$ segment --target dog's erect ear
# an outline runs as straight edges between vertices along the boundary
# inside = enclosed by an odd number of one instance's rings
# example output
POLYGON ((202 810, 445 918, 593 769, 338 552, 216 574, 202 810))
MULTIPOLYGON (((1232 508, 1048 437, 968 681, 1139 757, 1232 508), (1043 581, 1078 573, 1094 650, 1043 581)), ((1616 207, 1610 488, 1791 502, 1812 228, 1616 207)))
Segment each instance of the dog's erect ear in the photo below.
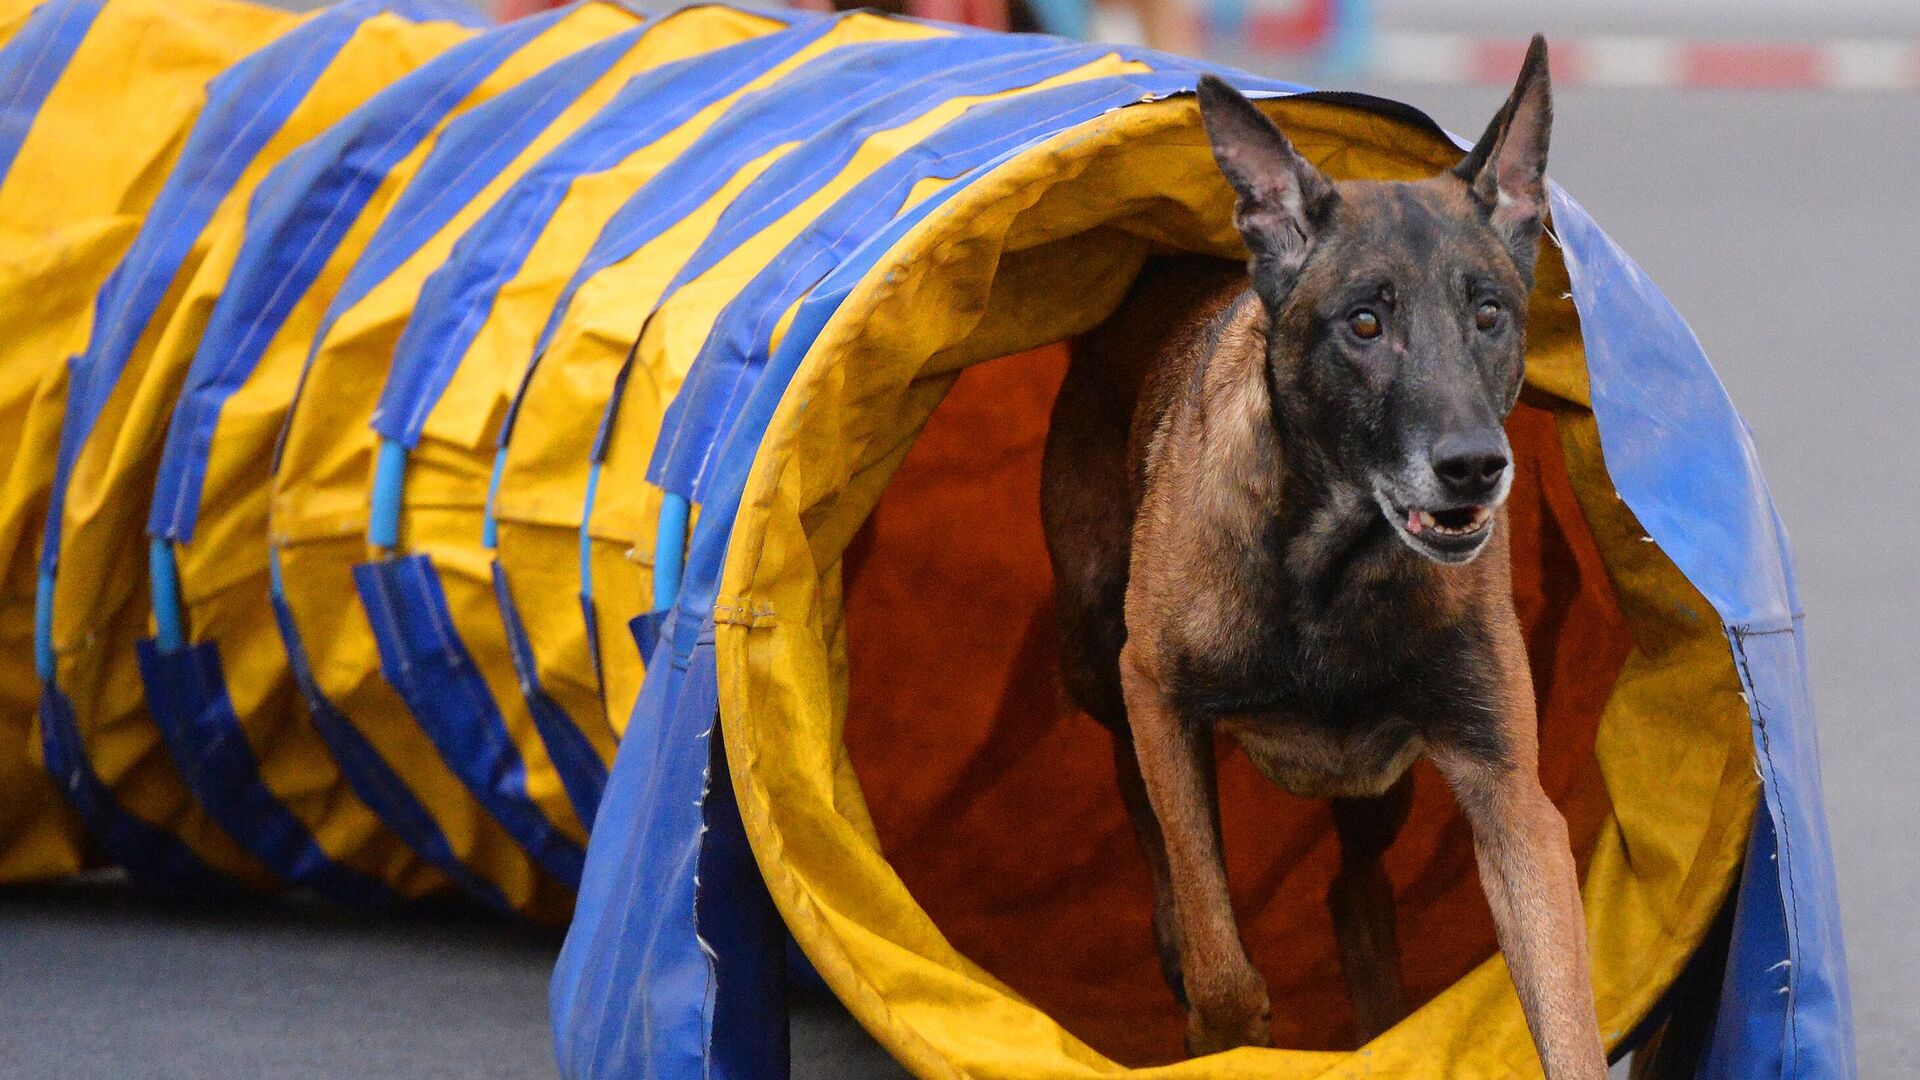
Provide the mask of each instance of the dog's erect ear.
POLYGON ((1311 246, 1339 197, 1330 181, 1298 154, 1284 134, 1244 96, 1219 78, 1207 74, 1199 81, 1198 96, 1205 127, 1217 164, 1237 195, 1235 222, 1251 253, 1253 286, 1270 310, 1277 310, 1292 288, 1311 246))
POLYGON ((1477 144, 1452 171, 1467 182, 1476 201, 1488 213, 1491 224, 1506 243, 1522 273, 1530 279, 1547 207, 1545 172, 1552 118, 1552 105, 1547 46, 1543 36, 1536 34, 1532 39, 1514 89, 1477 144))

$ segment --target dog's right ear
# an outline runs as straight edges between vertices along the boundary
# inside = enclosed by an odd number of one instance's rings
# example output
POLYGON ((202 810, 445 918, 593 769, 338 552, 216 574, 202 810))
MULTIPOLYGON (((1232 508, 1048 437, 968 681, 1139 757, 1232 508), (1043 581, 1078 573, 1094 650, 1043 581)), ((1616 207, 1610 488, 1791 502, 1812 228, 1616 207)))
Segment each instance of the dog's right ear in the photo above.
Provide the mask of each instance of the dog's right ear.
POLYGON ((1237 195, 1234 221, 1252 255, 1252 285, 1271 311, 1277 311, 1291 290, 1314 242, 1339 198, 1332 182, 1298 154, 1284 134, 1244 96, 1220 78, 1205 74, 1198 84, 1198 100, 1215 161, 1237 195))

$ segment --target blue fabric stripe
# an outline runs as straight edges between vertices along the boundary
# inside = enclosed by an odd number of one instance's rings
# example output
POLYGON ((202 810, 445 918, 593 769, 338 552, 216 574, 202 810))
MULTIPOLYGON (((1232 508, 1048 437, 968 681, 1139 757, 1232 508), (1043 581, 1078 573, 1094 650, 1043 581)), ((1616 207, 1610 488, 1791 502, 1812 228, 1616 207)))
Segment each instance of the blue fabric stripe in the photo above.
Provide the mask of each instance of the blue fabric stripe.
POLYGON ((381 91, 273 169, 251 200, 241 249, 203 333, 169 428, 148 523, 149 534, 183 542, 192 539, 213 437, 223 405, 244 384, 300 299, 304 296, 392 168, 418 147, 480 84, 551 21, 550 17, 479 35, 459 43, 381 91))
POLYGON ((38 713, 44 765, 87 826, 89 835, 103 854, 126 870, 135 885, 161 895, 196 899, 229 897, 245 892, 232 881, 209 867, 178 837, 139 818, 122 808, 91 766, 70 699, 53 683, 42 684, 38 713))
MULTIPOLYGON (((423 292, 421 310, 429 316, 411 324, 398 352, 406 363, 396 363, 396 370, 406 370, 408 381, 389 380, 383 412, 393 419, 375 426, 385 436, 416 446, 421 427, 484 320, 499 290, 519 267, 536 239, 537 222, 553 212, 550 204, 528 208, 546 213, 524 222, 511 236, 482 236, 495 242, 466 260, 452 261, 436 273, 438 288, 423 292)), ((980 35, 965 35, 917 45, 931 63, 965 62, 963 58, 1015 51, 1029 52, 1052 44, 1046 39, 980 35)), ((702 178, 723 181, 745 160, 749 144, 763 152, 782 139, 748 144, 737 136, 741 124, 731 119, 738 110, 753 107, 742 101, 722 123, 731 125, 737 145, 709 144, 705 138, 681 156, 700 153, 707 144, 734 154, 702 178)), ((791 100, 811 102, 815 110, 826 104, 803 84, 792 91, 791 100)), ((787 118, 777 109, 760 114, 762 124, 782 124, 787 118)), ((774 99, 784 82, 755 96, 756 104, 774 99)), ((833 61, 824 58, 809 65, 807 71, 828 69, 833 61)), ((671 186, 655 189, 655 196, 677 194, 671 186)), ((802 190, 784 193, 798 201, 810 192, 802 190)), ((923 93, 921 109, 937 99, 923 93)), ((901 108, 890 115, 910 115, 909 109, 901 108)), ((849 50, 840 50, 831 55, 836 59, 849 50)))
POLYGON ((103 7, 103 0, 51 0, 35 10, 0 52, 0 186, 4 182, 39 112, 103 7))
POLYGON ((741 191, 665 289, 668 295, 701 276, 746 241, 797 207, 838 176, 869 137, 909 121, 956 97, 989 95, 1019 89, 1084 65, 1111 51, 1126 56, 1131 50, 1090 47, 1032 35, 991 35, 961 40, 969 46, 959 58, 939 55, 942 41, 916 43, 925 55, 926 74, 877 98, 844 106, 834 120, 774 164, 741 191))
POLYGON ((583 858, 582 848, 558 831, 527 793, 526 768, 480 672, 456 635, 439 578, 427 556, 417 555, 355 565, 355 581, 378 644, 383 672, 451 768, 480 803, 543 869, 568 886, 578 885, 583 858))
MULTIPOLYGON (((416 304, 417 314, 403 330, 373 422, 376 431, 411 448, 417 445, 419 429, 491 309, 491 297, 473 303, 450 278, 456 277, 462 246, 458 242, 447 263, 430 275, 416 304)), ((544 72, 464 115, 436 145, 431 158, 474 165, 494 177, 631 50, 650 26, 643 25, 577 52, 549 66, 544 72)), ((528 229, 524 240, 529 248, 538 233, 528 229)))
MULTIPOLYGON (((522 149, 509 143, 493 146, 489 131, 456 121, 436 140, 432 152, 388 210, 330 302, 316 332, 273 453, 273 467, 277 473, 288 428, 306 386, 314 361, 339 318, 362 300, 428 242, 498 175, 522 149)), ((492 31, 489 36, 502 35, 500 43, 516 48, 525 46, 576 9, 576 4, 520 19, 492 31)))
POLYGON ((383 883, 332 860, 309 831, 265 785, 250 744, 239 733, 238 720, 228 694, 217 648, 209 642, 170 652, 160 650, 152 639, 136 642, 141 677, 155 721, 171 757, 209 815, 272 872, 293 884, 308 887, 335 901, 359 907, 386 907, 398 903, 401 898, 383 883))
POLYGON ((274 584, 270 592, 276 622, 294 680, 307 706, 308 714, 352 790, 404 842, 473 897, 502 912, 511 913, 513 909, 498 887, 471 868, 455 853, 443 830, 405 782, 355 726, 325 695, 317 681, 279 577, 280 569, 277 553, 273 557, 274 584))
POLYGON ((538 732, 559 773, 568 796, 582 824, 590 830, 606 783, 607 769, 596 750, 565 711, 541 686, 536 658, 517 607, 506 571, 497 561, 493 563, 493 580, 497 603, 502 617, 514 668, 538 732))
POLYGON ((208 84, 208 99, 179 158, 122 261, 109 276, 96 301, 93 336, 73 367, 41 554, 42 569, 52 571, 57 568, 65 494, 74 464, 135 348, 208 221, 260 149, 274 136, 362 23, 383 7, 373 0, 354 0, 315 16, 219 75, 208 84))
MULTIPOLYGON (((582 176, 607 170, 687 122, 700 111, 759 77, 829 31, 832 20, 814 19, 793 30, 767 35, 666 65, 634 78, 612 101, 534 168, 460 241, 450 262, 478 269, 493 267, 519 269, 532 246, 511 240, 541 227, 558 207, 571 183, 582 176)), ((502 429, 501 442, 507 441, 533 369, 530 363, 502 429)), ((564 310, 551 314, 534 352, 536 364, 564 310)), ((499 285, 481 283, 469 295, 493 297, 499 285)))
MULTIPOLYGON (((894 214, 915 183, 930 176, 957 174, 1053 127, 1055 119, 1092 100, 1120 103, 1147 88, 1125 76, 1087 81, 974 107, 871 175, 811 222, 803 232, 727 304, 668 413, 648 477, 672 492, 700 502, 699 476, 750 372, 750 353, 764 346, 781 315, 827 270, 894 214)), ((761 178, 769 184, 751 200, 745 191, 735 205, 745 209, 716 240, 739 242, 788 208, 776 192, 811 178, 835 175, 871 132, 962 92, 984 94, 1014 89, 1094 59, 1102 50, 1068 46, 1019 66, 987 65, 947 72, 883 100, 870 117, 858 112, 787 157, 761 178)), ((1154 85, 1171 85, 1189 77, 1160 72, 1154 85)), ((691 263, 681 276, 688 281, 705 267, 691 263)))
MULTIPOLYGON (((741 98, 697 140, 630 197, 608 221, 549 314, 533 353, 544 353, 579 288, 591 277, 633 255, 638 249, 705 204, 745 165, 783 144, 800 141, 830 121, 835 112, 878 85, 908 77, 932 58, 912 42, 866 42, 839 46, 775 83, 741 98)), ((934 40, 959 54, 985 51, 981 34, 934 40)))
POLYGON ((1713 605, 1728 634, 1748 697, 1767 817, 1777 858, 1745 863, 1720 1020, 1706 1074, 1730 1076, 1850 1076, 1855 1068, 1845 952, 1835 899, 1831 847, 1824 817, 1799 605, 1792 559, 1743 421, 1730 404, 1693 332, 1644 273, 1561 188, 1550 183, 1551 212, 1580 319, 1594 413, 1609 476, 1643 529, 1713 605))
POLYGON ((442 21, 477 29, 491 28, 494 24, 473 5, 462 0, 387 0, 387 7, 395 13, 411 21, 418 22, 442 21))

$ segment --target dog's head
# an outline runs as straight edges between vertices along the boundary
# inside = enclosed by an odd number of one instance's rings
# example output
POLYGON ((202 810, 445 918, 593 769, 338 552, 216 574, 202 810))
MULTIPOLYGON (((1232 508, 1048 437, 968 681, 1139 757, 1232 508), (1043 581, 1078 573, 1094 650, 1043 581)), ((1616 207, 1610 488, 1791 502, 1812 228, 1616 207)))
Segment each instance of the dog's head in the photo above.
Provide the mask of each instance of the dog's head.
POLYGON ((1521 384, 1527 296, 1546 209, 1545 168, 1552 109, 1545 43, 1535 37, 1511 96, 1472 151, 1448 173, 1415 183, 1333 182, 1304 160, 1267 117, 1223 81, 1207 76, 1199 88, 1201 109, 1216 161, 1238 196, 1235 221, 1251 253, 1251 283, 1271 317, 1268 364, 1276 417, 1292 446, 1309 450, 1310 466, 1346 495, 1377 504, 1401 539, 1422 555, 1441 563, 1467 563, 1484 548, 1512 481, 1511 451, 1502 426, 1521 384))

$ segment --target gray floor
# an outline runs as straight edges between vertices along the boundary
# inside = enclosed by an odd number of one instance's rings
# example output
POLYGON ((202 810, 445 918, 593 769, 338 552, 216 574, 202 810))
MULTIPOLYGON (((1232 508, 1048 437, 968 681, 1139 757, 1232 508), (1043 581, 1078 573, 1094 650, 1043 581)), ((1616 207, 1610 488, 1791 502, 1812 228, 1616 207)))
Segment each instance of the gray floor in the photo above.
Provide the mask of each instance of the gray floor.
MULTIPOLYGON (((1911 538, 1920 526, 1913 410, 1920 388, 1912 309, 1920 290, 1920 226, 1907 193, 1920 166, 1920 99, 1900 97, 1568 91, 1560 96, 1552 171, 1644 266, 1691 320, 1748 419, 1799 554, 1812 644, 1828 799, 1850 944, 1863 1077, 1920 1076, 1914 1002, 1920 1002, 1920 937, 1909 929, 1920 887, 1919 678, 1913 626, 1920 572, 1911 538)), ((87 885, 0 895, 0 1073, 11 1080, 173 1077, 534 1077, 552 1074, 543 1006, 555 941, 481 918, 371 920, 298 904, 211 913, 170 912, 141 905, 110 886, 87 885)), ((830 1004, 804 1005, 795 1030, 799 1074, 812 1077, 888 1076, 897 1073, 830 1004)), ((1461 131, 1477 131, 1498 95, 1485 91, 1382 87, 1461 131)))
MULTIPOLYGON (((371 918, 297 900, 203 909, 157 906, 132 896, 113 875, 44 888, 0 891, 0 1076, 10 1080, 431 1080, 524 1080, 555 1075, 545 1009, 548 976, 560 937, 467 908, 371 918)), ((839 1080, 906 1076, 830 997, 801 994, 794 999, 795 1080, 839 1080)))

